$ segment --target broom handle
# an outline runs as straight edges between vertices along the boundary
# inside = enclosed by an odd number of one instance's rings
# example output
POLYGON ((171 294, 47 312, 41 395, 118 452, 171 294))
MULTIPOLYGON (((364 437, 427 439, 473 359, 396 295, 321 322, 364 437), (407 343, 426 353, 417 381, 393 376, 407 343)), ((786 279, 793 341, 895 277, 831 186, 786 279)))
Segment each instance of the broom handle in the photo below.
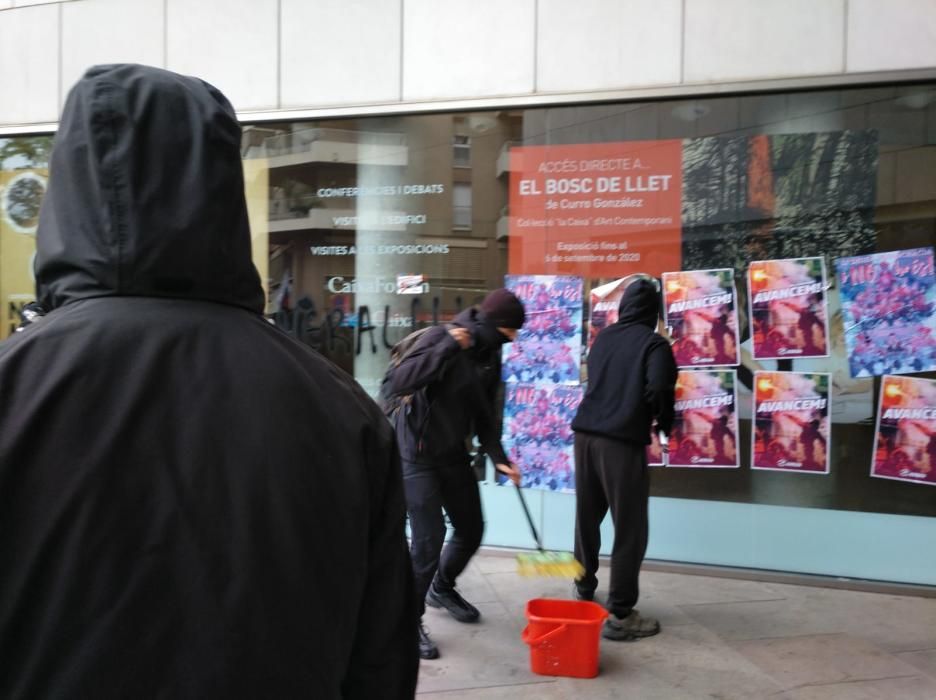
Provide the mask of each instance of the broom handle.
POLYGON ((519 484, 515 484, 517 493, 520 501, 536 545, 538 551, 543 552, 543 549, 536 529, 527 505, 525 499, 522 494, 522 490, 519 484))

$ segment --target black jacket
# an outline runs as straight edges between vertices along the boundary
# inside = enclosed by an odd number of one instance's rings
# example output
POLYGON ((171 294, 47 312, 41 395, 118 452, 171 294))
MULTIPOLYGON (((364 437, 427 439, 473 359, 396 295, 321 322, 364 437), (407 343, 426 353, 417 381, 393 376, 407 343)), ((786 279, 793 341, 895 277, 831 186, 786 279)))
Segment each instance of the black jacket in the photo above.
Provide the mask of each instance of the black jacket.
POLYGON ((588 388, 572 424, 572 430, 600 435, 637 444, 649 444, 652 420, 656 420, 661 430, 668 434, 671 430, 674 413, 674 395, 677 372, 674 358, 669 343, 655 331, 659 307, 659 294, 650 280, 637 280, 627 287, 620 305, 618 321, 602 330, 594 341, 587 360, 588 388))
POLYGON ((263 292, 251 259, 237 121, 225 97, 201 81, 138 65, 93 67, 71 92, 54 142, 49 189, 41 210, 38 238, 38 294, 50 313, 0 346, 0 698, 412 698, 418 669, 415 603, 405 539, 402 481, 392 430, 373 402, 348 376, 262 318, 263 292))
POLYGON ((468 462, 467 442, 474 433, 478 436, 483 451, 496 463, 504 463, 508 461, 500 442, 500 427, 493 408, 501 371, 500 355, 503 338, 483 317, 476 308, 470 308, 458 315, 452 324, 467 328, 472 334, 473 346, 463 351, 444 326, 438 326, 427 331, 398 366, 388 373, 386 390, 389 395, 413 394, 413 401, 397 413, 395 426, 403 460, 407 462, 443 466, 468 462))

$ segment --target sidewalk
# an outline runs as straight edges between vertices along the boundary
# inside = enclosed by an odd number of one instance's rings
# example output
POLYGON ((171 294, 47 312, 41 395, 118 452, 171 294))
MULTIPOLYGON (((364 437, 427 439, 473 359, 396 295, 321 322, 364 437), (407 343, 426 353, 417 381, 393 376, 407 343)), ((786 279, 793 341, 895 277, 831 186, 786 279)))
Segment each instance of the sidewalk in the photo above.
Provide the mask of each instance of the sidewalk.
MULTIPOLYGON (((474 626, 457 623, 443 611, 429 608, 424 619, 443 656, 438 660, 421 662, 418 698, 444 700, 493 698, 558 700, 568 698, 632 698, 636 700, 732 699, 777 698, 785 700, 842 699, 933 700, 936 696, 936 599, 889 595, 658 572, 643 572, 640 612, 660 619, 663 631, 658 636, 631 643, 602 640, 599 677, 586 680, 538 676, 530 673, 528 648, 520 641, 526 600, 538 597, 569 598, 570 582, 560 579, 519 577, 513 557, 484 555, 475 558, 459 582, 459 590, 482 611, 482 621, 474 626)), ((600 572, 599 599, 606 591, 607 571, 600 572)))

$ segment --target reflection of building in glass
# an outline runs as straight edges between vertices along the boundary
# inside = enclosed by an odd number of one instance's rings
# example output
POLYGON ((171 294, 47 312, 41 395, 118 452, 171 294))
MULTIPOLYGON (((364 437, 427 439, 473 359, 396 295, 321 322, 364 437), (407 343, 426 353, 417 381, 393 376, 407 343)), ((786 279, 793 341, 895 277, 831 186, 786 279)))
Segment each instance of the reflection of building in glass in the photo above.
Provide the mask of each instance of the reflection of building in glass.
POLYGON ((361 121, 323 122, 313 128, 301 123, 246 127, 242 147, 247 159, 264 159, 269 168, 270 311, 283 324, 313 344, 323 344, 330 356, 351 372, 361 336, 369 323, 377 328, 360 342, 361 352, 373 350, 369 340, 374 337, 381 362, 385 361, 386 344, 396 342, 416 324, 441 321, 478 300, 489 289, 500 285, 506 268, 506 251, 498 236, 498 221, 507 204, 507 179, 497 165, 520 124, 519 115, 501 112, 480 115, 400 117, 361 121), (422 275, 421 293, 399 294, 399 277, 422 275))

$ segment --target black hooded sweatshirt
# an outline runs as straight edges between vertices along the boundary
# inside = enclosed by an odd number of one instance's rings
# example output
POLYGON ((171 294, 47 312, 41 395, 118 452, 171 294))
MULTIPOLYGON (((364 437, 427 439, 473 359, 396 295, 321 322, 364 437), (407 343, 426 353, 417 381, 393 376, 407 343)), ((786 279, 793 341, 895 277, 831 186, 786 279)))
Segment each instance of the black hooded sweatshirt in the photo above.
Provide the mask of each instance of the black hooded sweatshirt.
POLYGON ((252 261, 237 119, 223 94, 199 80, 141 66, 117 65, 91 68, 68 96, 53 150, 49 188, 40 213, 36 288, 49 314, 0 346, 0 698, 406 698, 414 695, 418 663, 414 596, 405 538, 402 481, 393 432, 375 404, 350 377, 263 319, 263 292, 252 261))
POLYGON ((650 444, 651 424, 655 420, 661 430, 668 434, 671 430, 674 413, 674 395, 677 372, 674 358, 669 343, 655 331, 659 315, 660 298, 654 282, 639 278, 627 287, 620 303, 618 321, 602 330, 595 339, 587 360, 588 388, 572 424, 574 431, 595 434, 637 444, 650 444))
POLYGON ((389 372, 386 378, 386 390, 389 395, 413 395, 413 401, 396 414, 395 426, 403 460, 412 463, 445 466, 468 462, 467 440, 474 434, 478 436, 482 450, 496 463, 506 463, 508 459, 500 442, 498 421, 494 412, 494 405, 501 372, 501 347, 506 340, 476 307, 472 307, 460 313, 453 321, 453 325, 469 329, 472 339, 472 346, 464 351, 443 325, 427 330, 398 366, 389 372))

